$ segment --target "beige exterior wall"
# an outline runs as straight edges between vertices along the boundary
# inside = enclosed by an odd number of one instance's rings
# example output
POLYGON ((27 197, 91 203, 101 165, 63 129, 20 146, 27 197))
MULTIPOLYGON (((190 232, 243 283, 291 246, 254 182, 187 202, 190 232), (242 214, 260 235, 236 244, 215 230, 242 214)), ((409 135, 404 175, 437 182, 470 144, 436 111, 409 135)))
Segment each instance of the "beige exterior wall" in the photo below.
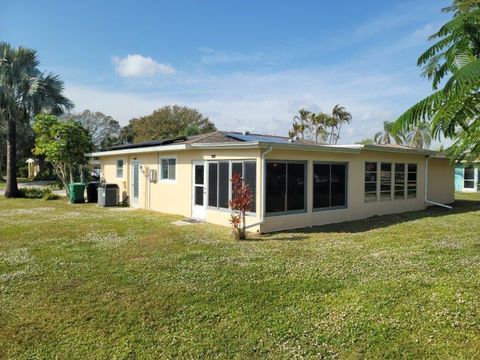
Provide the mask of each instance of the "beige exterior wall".
MULTIPOLYGON (((298 160, 307 161, 307 211, 301 214, 272 216, 266 216, 262 225, 251 227, 251 231, 269 232, 366 218, 376 215, 380 215, 425 209, 424 195, 425 163, 425 156, 373 151, 363 151, 359 154, 310 151, 280 150, 275 149, 267 155, 267 160, 298 160), (397 163, 417 163, 417 195, 415 199, 395 200, 364 203, 364 165, 366 161, 397 163), (313 164, 316 161, 348 162, 347 209, 313 211, 313 164)), ((160 179, 159 158, 172 156, 177 158, 176 181, 149 183, 144 175, 140 174, 139 194, 140 192, 139 207, 161 212, 177 214, 187 217, 192 216, 192 161, 197 160, 248 160, 255 159, 257 163, 257 188, 256 199, 257 209, 256 214, 247 217, 247 224, 255 224, 261 221, 261 205, 264 196, 261 192, 263 180, 263 172, 261 168, 261 149, 223 149, 219 150, 193 150, 172 152, 148 153, 129 155, 100 157, 102 175, 107 181, 119 184, 123 197, 131 194, 131 160, 139 160, 141 166, 157 170, 160 179), (116 159, 124 159, 124 179, 116 179, 116 159)), ((430 160, 431 165, 429 187, 429 196, 432 201, 445 202, 452 202, 454 194, 453 185, 453 167, 441 159, 430 160)), ((205 221, 229 226, 230 211, 207 208, 205 221)))
POLYGON ((454 202, 455 182, 455 165, 447 159, 440 159, 433 158, 429 159, 428 174, 428 196, 427 200, 434 202, 445 204, 450 204, 454 202))

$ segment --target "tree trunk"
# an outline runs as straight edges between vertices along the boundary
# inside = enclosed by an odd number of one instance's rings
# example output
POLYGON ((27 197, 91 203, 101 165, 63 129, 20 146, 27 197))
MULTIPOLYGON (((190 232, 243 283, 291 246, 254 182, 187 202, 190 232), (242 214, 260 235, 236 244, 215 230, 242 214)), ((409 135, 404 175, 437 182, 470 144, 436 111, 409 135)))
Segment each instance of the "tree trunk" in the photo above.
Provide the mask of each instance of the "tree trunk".
POLYGON ((18 189, 16 174, 17 167, 16 150, 16 123, 14 119, 9 119, 7 123, 7 175, 6 184, 5 197, 9 198, 20 197, 20 193, 18 189))
POLYGON ((72 166, 70 165, 68 165, 69 173, 70 183, 73 183, 74 182, 74 178, 72 166))
POLYGON ((84 181, 83 166, 84 165, 79 165, 80 178, 80 182, 83 183, 84 181))

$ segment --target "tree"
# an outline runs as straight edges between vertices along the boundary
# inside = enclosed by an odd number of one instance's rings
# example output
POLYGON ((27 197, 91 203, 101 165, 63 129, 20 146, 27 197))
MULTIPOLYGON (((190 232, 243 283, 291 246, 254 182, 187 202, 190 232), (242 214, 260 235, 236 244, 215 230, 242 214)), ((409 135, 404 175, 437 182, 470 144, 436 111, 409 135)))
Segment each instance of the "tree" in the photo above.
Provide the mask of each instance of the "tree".
POLYGON ((291 130, 289 132, 289 137, 299 137, 319 143, 337 144, 340 136, 342 125, 350 123, 352 116, 344 107, 338 104, 332 110, 331 114, 320 112, 316 113, 303 109, 299 109, 299 114, 294 117, 291 130))
POLYGON ((445 24, 428 39, 437 41, 419 57, 417 63, 423 70, 423 76, 427 77, 432 83, 433 94, 422 100, 409 109, 396 120, 396 128, 406 130, 410 127, 429 121, 433 137, 439 139, 443 136, 455 140, 449 150, 452 157, 457 159, 466 156, 466 161, 480 157, 480 91, 480 2, 472 0, 457 0, 449 7, 443 9, 443 11, 453 13, 453 18, 445 24))
POLYGON ((420 148, 420 149, 425 147, 427 148, 430 146, 432 139, 430 131, 430 126, 427 122, 423 122, 416 125, 411 128, 406 137, 407 142, 410 147, 420 148))
POLYGON ((92 138, 94 150, 98 150, 115 145, 118 145, 121 131, 121 127, 119 123, 110 116, 108 116, 100 112, 93 112, 89 110, 82 111, 84 112, 73 114, 66 114, 61 118, 70 119, 77 121, 88 131, 92 138))
POLYGON ((357 142, 356 143, 356 144, 369 145, 375 144, 375 141, 373 139, 369 138, 365 138, 357 142))
POLYGON ((384 121, 383 126, 383 131, 379 132, 377 132, 374 136, 374 142, 377 144, 390 144, 394 142, 397 144, 403 144, 403 137, 396 131, 395 127, 395 123, 393 122, 384 121))
POLYGON ((44 74, 38 68, 39 62, 35 50, 22 47, 14 48, 7 43, 1 42, 0 47, 0 120, 7 124, 7 180, 5 197, 17 197, 22 196, 18 190, 16 177, 17 161, 17 125, 30 121, 33 115, 42 111, 58 114, 74 105, 63 95, 63 84, 56 75, 52 73, 44 74))
POLYGON ((134 135, 133 142, 139 142, 183 136, 189 133, 198 133, 202 134, 217 130, 215 126, 208 118, 204 116, 197 110, 186 107, 174 105, 175 106, 165 106, 156 110, 150 115, 138 118, 132 119, 129 124, 134 135))
POLYGON ((81 166, 88 163, 85 154, 91 151, 93 147, 91 137, 87 130, 77 121, 71 119, 65 120, 60 120, 55 115, 36 115, 33 126, 36 136, 34 153, 38 155, 44 155, 47 161, 51 162, 56 173, 65 187, 67 195, 69 195, 68 183, 74 182, 74 171, 77 166, 81 166))

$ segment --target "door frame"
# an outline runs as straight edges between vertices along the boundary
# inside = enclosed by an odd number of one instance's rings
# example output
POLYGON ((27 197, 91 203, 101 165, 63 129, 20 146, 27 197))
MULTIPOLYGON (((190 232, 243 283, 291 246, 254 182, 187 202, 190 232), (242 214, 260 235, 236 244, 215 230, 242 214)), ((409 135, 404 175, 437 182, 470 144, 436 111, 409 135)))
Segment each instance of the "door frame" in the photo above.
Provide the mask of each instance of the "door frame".
POLYGON ((130 177, 131 181, 130 188, 130 206, 134 208, 139 208, 139 203, 140 203, 139 199, 140 195, 140 161, 138 160, 133 160, 131 161, 130 170, 130 177), (138 165, 138 197, 136 198, 132 195, 134 195, 134 166, 138 165))
POLYGON ((202 220, 206 220, 207 196, 207 165, 206 167, 207 162, 203 160, 193 160, 191 169, 192 169, 191 193, 191 217, 195 219, 202 220), (203 209, 201 210, 201 214, 196 214, 195 208, 202 208, 201 206, 195 204, 195 187, 200 185, 195 184, 195 167, 198 165, 202 165, 204 168, 203 197, 203 209))

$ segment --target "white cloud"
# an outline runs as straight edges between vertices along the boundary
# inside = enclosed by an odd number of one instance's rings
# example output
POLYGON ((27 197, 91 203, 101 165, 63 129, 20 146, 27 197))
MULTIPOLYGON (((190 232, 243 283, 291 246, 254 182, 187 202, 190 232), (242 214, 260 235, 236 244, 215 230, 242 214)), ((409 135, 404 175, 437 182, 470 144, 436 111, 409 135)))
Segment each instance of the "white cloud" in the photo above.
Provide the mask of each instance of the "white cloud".
POLYGON ((112 61, 114 62, 116 73, 123 77, 151 77, 158 74, 174 74, 175 70, 172 66, 156 62, 153 58, 144 56, 137 54, 130 55, 130 54, 125 57, 113 57, 112 61))

